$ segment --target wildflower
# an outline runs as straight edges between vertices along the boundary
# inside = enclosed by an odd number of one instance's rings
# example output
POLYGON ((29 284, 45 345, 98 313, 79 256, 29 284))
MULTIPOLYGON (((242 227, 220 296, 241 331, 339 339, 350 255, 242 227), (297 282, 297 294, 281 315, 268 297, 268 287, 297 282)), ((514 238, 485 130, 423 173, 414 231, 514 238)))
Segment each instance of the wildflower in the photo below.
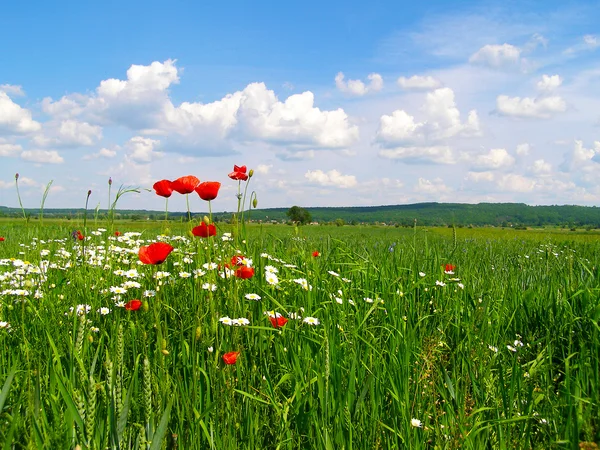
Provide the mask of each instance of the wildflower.
POLYGON ((216 263, 212 262, 210 263, 205 263, 201 266, 205 269, 209 270, 213 270, 217 268, 218 266, 216 263))
POLYGON ((104 315, 108 315, 111 311, 108 307, 101 307, 101 308, 97 310, 97 312, 104 316, 104 315))
POLYGON ((217 286, 214 284, 209 283, 205 283, 202 285, 202 289, 207 290, 215 291, 217 290, 217 286))
POLYGON ((125 304, 125 309, 129 311, 135 311, 139 310, 142 305, 142 303, 140 300, 136 299, 130 301, 125 304))
POLYGON ((268 265, 264 268, 266 272, 274 273, 274 274, 278 273, 278 269, 276 267, 269 265, 268 265))
POLYGON ((253 300, 256 301, 261 300, 261 296, 257 294, 253 293, 250 293, 245 295, 245 298, 249 300, 253 300))
POLYGON ((304 290, 312 290, 312 286, 309 285, 306 279, 302 278, 298 278, 300 279, 294 279, 293 281, 298 284, 301 285, 304 290))
POLYGON ((196 193, 200 196, 200 198, 206 201, 210 201, 215 199, 217 197, 218 193, 221 183, 219 182, 203 182, 198 185, 195 189, 196 193))
POLYGON ((265 275, 265 279, 268 284, 273 286, 278 284, 279 282, 278 278, 276 274, 272 272, 266 272, 265 275))
POLYGON ((226 325, 231 326, 233 323, 232 319, 227 316, 219 319, 219 323, 220 322, 224 325, 226 325))
POLYGON ((209 346, 207 349, 209 353, 213 353, 214 349, 212 346, 209 346))
POLYGON ((191 273, 187 272, 180 272, 179 275, 180 278, 187 278, 191 277, 191 273))
POLYGON ((411 420, 411 426, 419 428, 423 427, 422 426, 422 422, 419 420, 414 418, 412 419, 411 420))
POLYGON ((6 241, 5 240, 5 238, 1 236, 0 237, 0 242, 6 241))
POLYGON ((269 319, 273 327, 278 328, 280 328, 284 326, 288 321, 288 319, 284 317, 280 314, 276 312, 275 317, 269 317, 269 319))
POLYGON ((328 273, 333 276, 338 277, 341 275, 331 270, 329 270, 328 273))
POLYGON ((455 269, 457 267, 451 264, 446 264, 445 267, 445 273, 448 274, 454 274, 454 271, 455 269))
POLYGON ((222 358, 225 364, 230 365, 231 365, 235 364, 240 353, 239 351, 234 351, 226 353, 222 356, 222 358))
POLYGON ((144 264, 151 264, 153 265, 160 264, 165 261, 168 256, 174 249, 170 244, 162 242, 156 242, 158 243, 153 243, 148 246, 141 246, 138 253, 140 261, 144 264))
POLYGON ((114 236, 118 237, 121 236, 121 232, 117 230, 114 232, 114 236))
POLYGON ((494 346, 490 345, 488 345, 488 348, 495 353, 499 352, 498 351, 498 348, 494 346))
POLYGON ((250 322, 248 319, 244 318, 237 318, 239 319, 234 319, 232 320, 232 324, 236 326, 245 326, 250 324, 250 322))
POLYGON ((163 197, 168 198, 171 196, 173 191, 172 182, 168 180, 161 180, 155 183, 154 182, 153 189, 155 190, 156 194, 163 197))
POLYGON ((235 276, 239 278, 246 279, 252 278, 254 275, 254 268, 250 267, 242 266, 235 271, 235 276))
POLYGON ((4 321, 0 321, 0 329, 4 329, 8 330, 12 327, 11 326, 8 322, 4 321))
POLYGON ((173 190, 181 194, 188 194, 194 191, 196 187, 200 184, 200 180, 194 176, 191 175, 187 176, 181 177, 171 182, 171 186, 173 190))
POLYGON ((321 256, 321 255, 318 251, 314 251, 312 254, 313 257, 317 257, 321 256))
POLYGON ((320 324, 320 322, 317 318, 311 317, 305 317, 303 320, 304 323, 315 326, 320 324))
POLYGON ((423 272, 419 272, 419 276, 421 277, 425 277, 427 275, 423 272))
POLYGON ((198 226, 197 226, 192 229, 192 233, 194 236, 206 238, 210 236, 215 236, 217 232, 216 231, 216 225, 212 224, 207 225, 207 224, 203 222, 198 226))
POLYGON ((239 166, 234 165, 233 171, 228 175, 230 179, 241 181, 245 181, 248 179, 247 168, 246 166, 242 166, 238 167, 239 166))
POLYGON ((436 286, 446 286, 446 284, 444 282, 437 280, 436 281, 436 286))
POLYGON ((156 291, 152 290, 146 290, 143 292, 143 296, 147 298, 150 297, 154 297, 156 295, 156 291))
POLYGON ((127 293, 127 289, 124 288, 119 286, 113 286, 109 288, 110 292, 115 294, 119 294, 119 295, 127 293))

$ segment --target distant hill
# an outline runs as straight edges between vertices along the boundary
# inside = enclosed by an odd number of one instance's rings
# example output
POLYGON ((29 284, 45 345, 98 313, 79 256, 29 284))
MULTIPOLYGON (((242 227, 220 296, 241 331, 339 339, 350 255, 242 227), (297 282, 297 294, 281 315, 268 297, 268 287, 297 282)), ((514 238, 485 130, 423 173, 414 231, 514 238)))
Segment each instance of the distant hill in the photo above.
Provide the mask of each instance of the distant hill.
MULTIPOLYGON (((449 203, 419 203, 407 205, 371 206, 359 207, 306 207, 315 222, 332 222, 340 218, 347 224, 364 223, 382 223, 412 226, 416 218, 418 225, 437 226, 453 225, 462 226, 484 226, 488 225, 499 226, 547 226, 547 225, 600 227, 600 208, 595 206, 589 207, 571 205, 539 206, 531 206, 520 203, 487 203, 471 204, 449 203)), ((288 208, 272 208, 246 211, 245 215, 255 221, 285 221, 288 208)), ((118 210, 114 213, 116 218, 135 220, 160 220, 165 216, 163 211, 135 210, 118 210)), ((83 218, 84 209, 45 209, 44 218, 83 218)), ((0 217, 19 217, 23 214, 20 209, 0 206, 0 217)), ((96 213, 101 217, 106 217, 107 210, 88 210, 88 218, 92 219, 96 213)), ((215 220, 229 220, 232 212, 212 214, 215 220)), ((187 215, 183 212, 169 212, 169 219, 179 220, 187 215)), ((25 212, 33 218, 37 217, 39 210, 30 209, 25 212)), ((193 212, 194 217, 202 217, 207 212, 193 212)))

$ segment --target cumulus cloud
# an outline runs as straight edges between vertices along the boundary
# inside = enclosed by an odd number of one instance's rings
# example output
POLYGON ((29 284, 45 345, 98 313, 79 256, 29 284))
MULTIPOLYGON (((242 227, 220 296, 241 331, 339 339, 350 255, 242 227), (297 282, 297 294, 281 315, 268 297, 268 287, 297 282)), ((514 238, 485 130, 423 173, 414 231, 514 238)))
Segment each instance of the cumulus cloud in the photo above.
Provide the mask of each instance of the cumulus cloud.
POLYGON ((26 94, 25 93, 20 85, 1 84, 0 87, 0 92, 3 92, 10 96, 23 96, 26 94))
POLYGON ((530 152, 531 148, 531 146, 527 143, 522 143, 517 145, 516 150, 516 154, 521 157, 522 156, 528 156, 530 152))
POLYGON ((550 163, 547 162, 543 159, 538 159, 537 161, 536 159, 530 168, 530 170, 533 174, 540 175, 548 175, 552 171, 552 167, 550 163))
POLYGON ((542 79, 538 81, 537 85, 538 90, 543 91, 549 92, 554 90, 559 87, 562 83, 562 78, 558 75, 553 75, 551 76, 543 74, 542 79))
POLYGON ((484 65, 495 68, 511 66, 517 66, 521 61, 521 49, 512 45, 506 43, 501 45, 485 45, 472 55, 469 59, 469 63, 484 65))
POLYGON ((593 142, 594 148, 585 148, 582 140, 575 140, 572 149, 564 155, 564 160, 560 167, 561 170, 567 172, 575 169, 580 172, 588 172, 596 168, 596 167, 600 161, 600 141, 593 142))
POLYGON ((367 76, 368 83, 364 83, 363 81, 350 79, 346 81, 343 73, 339 72, 335 78, 336 87, 342 92, 356 96, 362 96, 370 92, 379 92, 383 87, 383 78, 378 73, 372 73, 367 76))
POLYGON ((473 172, 469 171, 466 176, 464 180, 470 181, 477 182, 475 183, 484 182, 492 182, 494 179, 494 173, 492 172, 487 171, 479 172, 473 172))
POLYGON ((117 151, 106 148, 101 148, 98 152, 86 155, 81 159, 87 160, 91 160, 101 158, 105 159, 109 159, 113 158, 117 155, 117 151))
POLYGON ((451 192, 451 188, 445 185, 441 178, 437 178, 433 180, 430 180, 420 177, 417 182, 413 190, 419 193, 433 195, 437 195, 451 192))
POLYGON ((600 38, 594 35, 588 34, 583 37, 584 44, 590 49, 594 49, 598 47, 600 47, 600 38))
POLYGON ((529 192, 533 190, 536 184, 534 180, 517 174, 506 174, 497 179, 496 185, 501 191, 516 192, 529 192))
POLYGON ((0 133, 9 135, 28 134, 40 130, 41 126, 38 122, 34 121, 30 111, 13 102, 6 92, 0 90, 0 133))
POLYGON ((60 156, 58 152, 53 150, 26 150, 21 152, 21 158, 27 161, 38 163, 59 164, 64 162, 64 159, 60 156))
POLYGON ((126 157, 130 160, 136 163, 149 163, 163 156, 163 152, 155 151, 155 149, 160 143, 160 141, 142 137, 140 135, 132 138, 125 144, 126 152, 126 157))
POLYGON ((497 149, 490 149, 487 153, 475 155, 463 154, 463 159, 470 162, 472 171, 484 171, 505 169, 512 167, 515 163, 515 158, 506 151, 506 149, 501 148, 497 149))
POLYGON ((533 98, 527 97, 511 97, 504 95, 499 95, 497 99, 496 111, 502 115, 523 118, 536 118, 547 119, 559 113, 565 112, 567 108, 566 103, 560 96, 553 96, 533 98))
POLYGON ((421 143, 441 140, 457 136, 471 136, 480 134, 480 129, 478 116, 475 110, 470 111, 465 122, 461 122, 460 112, 456 106, 453 89, 448 88, 440 88, 427 94, 422 110, 426 118, 423 122, 417 122, 414 117, 403 110, 396 110, 390 115, 381 116, 379 129, 377 133, 377 141, 387 147, 391 147, 403 144, 421 143))
POLYGON ((400 77, 397 79, 397 83, 402 89, 409 90, 430 90, 438 88, 441 86, 441 82, 435 78, 431 76, 423 76, 415 75, 408 78, 404 77, 400 77))
MULTIPOLYGON (((301 151, 306 149, 301 146, 310 146, 314 148, 344 148, 358 139, 358 128, 350 124, 346 113, 341 109, 326 111, 316 107, 313 93, 309 91, 289 96, 285 101, 280 101, 272 90, 267 89, 264 83, 251 83, 242 90, 227 95, 221 99, 210 103, 184 102, 177 106, 170 100, 169 87, 179 81, 178 70, 173 60, 168 60, 163 63, 155 62, 147 66, 134 65, 129 68, 126 80, 112 79, 102 81, 94 93, 90 95, 72 94, 55 101, 47 97, 42 104, 44 111, 57 119, 74 118, 96 125, 119 124, 145 135, 169 135, 162 143, 165 149, 171 148, 180 152, 187 149, 195 154, 207 154, 232 153, 231 145, 224 145, 224 141, 262 141, 277 145, 286 145, 301 151)), ((374 77, 371 84, 378 85, 374 77)))
POLYGON ((304 176, 311 182, 321 186, 345 188, 353 187, 357 185, 357 181, 354 175, 343 175, 337 170, 334 169, 324 173, 322 170, 307 171, 304 176))
POLYGON ((256 169, 257 174, 261 174, 265 175, 269 173, 273 166, 272 165, 260 164, 259 164, 256 169))
POLYGON ((382 149, 378 154, 382 157, 388 159, 394 159, 401 160, 408 164, 422 164, 426 163, 443 164, 456 164, 456 159, 452 150, 449 146, 430 146, 428 147, 401 147, 393 149, 382 149))
POLYGON ((12 157, 19 156, 22 150, 22 149, 21 145, 5 143, 0 143, 0 157, 12 157))
POLYGON ((102 139, 102 129, 100 126, 92 125, 86 122, 81 122, 71 119, 67 119, 56 123, 45 123, 43 127, 44 133, 36 136, 31 140, 36 146, 68 147, 92 146, 102 139))

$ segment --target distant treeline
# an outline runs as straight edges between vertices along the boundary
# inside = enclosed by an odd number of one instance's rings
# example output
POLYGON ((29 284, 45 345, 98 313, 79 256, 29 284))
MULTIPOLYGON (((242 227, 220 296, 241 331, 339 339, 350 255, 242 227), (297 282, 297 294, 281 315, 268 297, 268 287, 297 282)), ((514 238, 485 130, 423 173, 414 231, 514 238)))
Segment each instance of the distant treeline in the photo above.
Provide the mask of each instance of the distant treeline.
MULTIPOLYGON (((305 207, 310 213, 314 222, 323 223, 344 223, 350 225, 364 223, 380 223, 389 225, 412 226, 416 218, 418 225, 435 226, 534 226, 600 227, 600 208, 595 206, 589 207, 571 205, 539 206, 531 206, 520 203, 488 203, 470 204, 448 203, 419 203, 417 204, 362 207, 305 207)), ((289 208, 274 208, 270 209, 258 209, 245 212, 245 218, 253 221, 272 222, 284 222, 288 220, 286 214, 289 208)), ((164 220, 164 212, 144 210, 117 210, 114 214, 114 219, 139 220, 164 220)), ((44 209, 44 218, 80 219, 84 214, 84 209, 44 209)), ((0 217, 22 217, 22 211, 17 208, 0 207, 0 217)), ((107 210, 87 210, 88 220, 94 217, 107 218, 107 210)), ((232 212, 213 213, 214 221, 228 221, 232 219, 232 212)), ((187 216, 187 212, 169 212, 169 220, 182 220, 187 216)), ((26 214, 32 219, 36 219, 40 212, 35 209, 26 209, 26 214)), ((192 212, 193 217, 200 218, 207 212, 192 212)))

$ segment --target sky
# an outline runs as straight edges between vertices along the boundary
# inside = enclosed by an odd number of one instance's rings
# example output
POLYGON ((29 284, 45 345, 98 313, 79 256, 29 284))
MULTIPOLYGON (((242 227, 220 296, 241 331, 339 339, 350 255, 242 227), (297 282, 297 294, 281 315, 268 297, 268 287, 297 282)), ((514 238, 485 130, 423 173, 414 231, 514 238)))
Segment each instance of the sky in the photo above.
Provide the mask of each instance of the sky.
MULTIPOLYGON (((140 188, 140 194, 124 194, 116 207, 161 210, 165 202, 152 191, 153 182, 193 174, 203 181, 221 181, 222 188, 212 207, 214 211, 235 210, 238 183, 226 177, 236 163, 255 170, 248 189, 256 192, 259 207, 388 205, 427 202, 521 202, 533 205, 563 204, 600 205, 600 1, 349 1, 256 2, 58 1, 5 2, 0 5, 0 206, 18 206, 14 173, 19 173, 19 189, 25 207, 39 208, 46 185, 52 181, 45 208, 84 207, 88 190, 92 190, 89 207, 108 207, 108 178, 113 179, 113 194, 119 186, 140 188)), ((172 210, 186 210, 185 196, 173 195, 168 206, 172 210)), ((190 198, 192 210, 207 210, 198 196, 190 198)))

